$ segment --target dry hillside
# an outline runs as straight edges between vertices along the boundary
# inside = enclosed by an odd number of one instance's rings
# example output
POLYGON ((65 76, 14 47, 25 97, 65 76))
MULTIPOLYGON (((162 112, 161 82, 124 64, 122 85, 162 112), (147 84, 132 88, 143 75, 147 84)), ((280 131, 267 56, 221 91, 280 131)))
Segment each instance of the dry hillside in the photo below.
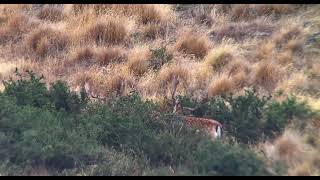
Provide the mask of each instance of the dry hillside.
MULTIPOLYGON (((59 79, 65 80, 76 91, 87 84, 91 95, 107 99, 128 94, 133 91, 139 92, 143 98, 162 102, 169 98, 173 90, 172 86, 174 77, 178 78, 177 95, 188 95, 200 100, 225 93, 242 94, 244 89, 249 87, 254 88, 262 94, 276 95, 280 99, 290 95, 295 95, 301 100, 306 100, 314 110, 320 110, 320 5, 288 5, 284 4, 268 5, 260 4, 208 5, 174 5, 130 4, 86 5, 0 5, 0 81, 11 77, 16 67, 23 69, 31 69, 45 76, 48 84, 59 79)), ((313 119, 310 126, 317 128, 312 135, 304 134, 290 128, 274 142, 262 143, 252 149, 265 151, 270 160, 270 164, 280 161, 285 162, 290 168, 289 175, 319 175, 319 130, 320 126, 319 119, 313 119), (310 145, 311 140, 316 141, 314 146, 310 145)))

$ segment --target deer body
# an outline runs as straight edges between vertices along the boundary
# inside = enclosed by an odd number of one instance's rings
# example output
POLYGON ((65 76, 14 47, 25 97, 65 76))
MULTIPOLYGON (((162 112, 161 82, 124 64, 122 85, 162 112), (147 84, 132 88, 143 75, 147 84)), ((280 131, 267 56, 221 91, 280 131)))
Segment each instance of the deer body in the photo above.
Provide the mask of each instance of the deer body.
MULTIPOLYGON (((174 113, 175 113, 182 117, 186 124, 192 127, 197 129, 198 131, 202 130, 209 134, 213 141, 214 140, 218 138, 221 138, 222 134, 222 124, 215 120, 206 118, 202 118, 191 116, 187 116, 181 115, 184 109, 181 105, 178 99, 176 99, 174 109, 174 113)), ((192 111, 192 109, 190 108, 186 108, 187 110, 192 111)))

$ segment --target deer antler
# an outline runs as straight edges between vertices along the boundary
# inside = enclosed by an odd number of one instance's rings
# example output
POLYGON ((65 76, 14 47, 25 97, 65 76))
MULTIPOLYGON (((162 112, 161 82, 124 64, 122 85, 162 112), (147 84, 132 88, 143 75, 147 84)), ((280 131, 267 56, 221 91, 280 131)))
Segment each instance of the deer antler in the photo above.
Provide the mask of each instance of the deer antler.
MULTIPOLYGON (((178 101, 177 103, 176 95, 177 87, 179 83, 179 81, 175 75, 173 77, 173 86, 172 97, 171 97, 174 102, 175 105, 177 105, 178 101)), ((187 110, 191 112, 194 112, 195 110, 195 108, 183 107, 181 105, 182 110, 187 110)))

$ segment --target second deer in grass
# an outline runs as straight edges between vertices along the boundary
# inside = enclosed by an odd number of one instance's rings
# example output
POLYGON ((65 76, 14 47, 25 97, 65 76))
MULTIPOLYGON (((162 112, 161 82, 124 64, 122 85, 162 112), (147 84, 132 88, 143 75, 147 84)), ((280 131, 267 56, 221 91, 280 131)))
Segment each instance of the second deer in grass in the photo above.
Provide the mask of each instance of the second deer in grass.
POLYGON ((177 114, 178 116, 182 117, 186 124, 192 127, 197 129, 197 131, 198 131, 202 130, 209 134, 209 135, 212 139, 213 140, 221 138, 223 133, 223 127, 221 123, 215 120, 206 118, 202 118, 191 116, 184 116, 183 113, 184 110, 192 111, 196 110, 192 108, 182 107, 181 102, 179 98, 179 96, 175 96, 177 86, 179 82, 174 76, 173 83, 173 87, 172 98, 174 102, 174 108, 173 113, 177 114))

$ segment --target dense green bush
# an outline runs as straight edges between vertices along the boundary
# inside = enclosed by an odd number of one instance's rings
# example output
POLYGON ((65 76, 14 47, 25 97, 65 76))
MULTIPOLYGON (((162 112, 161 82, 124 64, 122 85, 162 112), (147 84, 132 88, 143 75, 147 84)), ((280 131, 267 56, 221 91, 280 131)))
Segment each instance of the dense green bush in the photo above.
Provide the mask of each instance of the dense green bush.
POLYGON ((82 91, 80 98, 76 93, 70 91, 70 90, 66 83, 62 81, 57 81, 51 85, 51 89, 49 91, 49 96, 50 100, 55 106, 57 110, 61 110, 62 109, 68 112, 78 112, 87 104, 88 100, 86 93, 82 93, 85 91, 82 91))
POLYGON ((16 68, 15 72, 19 79, 15 81, 11 79, 8 81, 4 81, 5 88, 4 93, 9 96, 15 97, 17 105, 29 105, 40 108, 45 107, 50 109, 54 107, 58 110, 64 110, 68 112, 80 112, 81 108, 85 106, 88 101, 87 95, 82 91, 80 96, 73 92, 71 92, 69 88, 65 82, 59 81, 52 83, 50 89, 48 90, 45 83, 41 81, 45 78, 43 76, 39 77, 32 71, 26 70, 28 77, 24 77, 16 68))
POLYGON ((196 103, 194 115, 199 116, 203 116, 218 120, 220 122, 223 124, 226 134, 234 137, 239 142, 247 144, 257 143, 263 136, 264 118, 263 120, 264 111, 266 107, 269 97, 262 97, 260 98, 256 92, 251 90, 246 90, 244 96, 233 96, 233 95, 213 97, 206 102, 200 102, 196 103))
MULTIPOLYGON (((99 149, 97 141, 89 138, 90 136, 86 134, 87 132, 82 130, 83 128, 77 126, 75 118, 72 117, 60 112, 54 112, 44 109, 40 109, 30 106, 20 106, 14 105, 9 101, 6 102, 7 110, 1 110, 0 123, 0 132, 1 136, 0 141, 1 147, 0 154, 0 158, 5 158, 9 159, 11 163, 17 164, 23 166, 39 164, 46 164, 47 167, 58 169, 73 168, 76 162, 81 162, 83 156, 92 156, 98 153, 99 149)), ((3 98, 1 98, 1 107, 3 104, 3 98)))
POLYGON ((240 147, 236 145, 231 146, 231 145, 221 143, 218 141, 214 143, 202 142, 199 144, 197 153, 195 154, 194 167, 193 169, 198 171, 197 173, 205 175, 232 176, 264 175, 267 175, 268 173, 265 168, 263 161, 257 158, 253 153, 246 149, 240 147))
POLYGON ((27 70, 28 76, 29 74, 30 79, 24 78, 23 77, 19 72, 17 68, 15 72, 19 79, 15 81, 11 79, 7 81, 4 81, 5 90, 4 91, 5 94, 11 96, 15 97, 17 105, 31 105, 37 107, 42 107, 48 105, 49 102, 48 99, 47 89, 45 83, 41 82, 43 78, 43 76, 39 77, 37 77, 35 73, 31 71, 27 70))
POLYGON ((151 63, 151 65, 150 65, 152 69, 158 71, 164 64, 169 63, 172 59, 173 57, 171 53, 170 55, 167 51, 165 46, 162 47, 150 50, 152 54, 151 63))
POLYGON ((219 142, 213 144, 205 133, 196 133, 194 129, 187 127, 180 118, 172 114, 163 114, 158 105, 150 101, 143 101, 138 94, 134 93, 130 95, 111 100, 108 104, 96 103, 87 103, 86 96, 79 96, 69 90, 68 86, 64 83, 59 81, 52 84, 50 88, 36 93, 28 91, 37 89, 33 86, 40 87, 40 79, 33 78, 19 82, 10 81, 7 85, 4 93, 0 93, 0 160, 7 164, 0 169, 21 168, 18 174, 24 173, 25 168, 41 165, 49 169, 52 174, 59 175, 81 174, 88 175, 180 175, 264 175, 265 167, 261 160, 252 152, 246 148, 226 144, 219 142), (47 105, 40 105, 35 97, 41 97, 45 99, 47 105), (16 90, 22 94, 17 97, 16 90), (23 93, 27 93, 26 97, 23 93))
POLYGON ((292 96, 285 99, 284 101, 280 102, 274 102, 270 103, 267 109, 265 114, 266 120, 265 125, 264 132, 267 136, 274 137, 278 136, 284 129, 287 125, 292 124, 297 127, 301 130, 303 130, 307 124, 308 117, 309 118, 310 118, 316 114, 311 110, 311 108, 305 103, 307 102, 299 102, 296 97, 292 96))
POLYGON ((282 102, 273 101, 271 96, 264 96, 260 97, 258 93, 252 90, 246 90, 244 95, 240 96, 233 96, 233 95, 213 97, 206 102, 198 102, 188 97, 182 97, 182 105, 188 107, 195 107, 194 115, 200 117, 208 117, 220 121, 223 125, 227 135, 234 137, 238 142, 248 144, 254 144, 267 139, 275 137, 282 133, 284 129, 292 120, 294 118, 302 119, 301 121, 295 122, 301 128, 305 127, 306 123, 305 119, 310 117, 314 114, 304 102, 298 102, 295 97, 289 97, 282 102))

